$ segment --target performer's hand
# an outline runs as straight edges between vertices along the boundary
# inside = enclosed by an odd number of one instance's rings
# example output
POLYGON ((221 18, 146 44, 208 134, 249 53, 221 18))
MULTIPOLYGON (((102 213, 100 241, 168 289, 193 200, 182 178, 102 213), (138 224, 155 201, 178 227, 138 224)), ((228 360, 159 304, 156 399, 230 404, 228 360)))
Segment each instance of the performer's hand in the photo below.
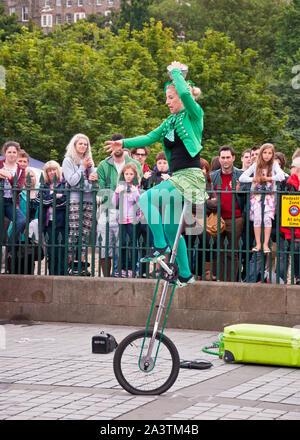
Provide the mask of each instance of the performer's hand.
POLYGON ((105 141, 106 146, 104 146, 104 149, 108 152, 113 152, 122 148, 123 146, 123 141, 121 140, 117 140, 115 141, 105 141))
POLYGON ((175 68, 177 68, 181 70, 182 70, 183 66, 180 62, 174 61, 168 66, 168 70, 170 70, 170 71, 175 68))
POLYGON ((168 180, 171 176, 169 174, 165 173, 161 174, 161 176, 164 181, 168 180))

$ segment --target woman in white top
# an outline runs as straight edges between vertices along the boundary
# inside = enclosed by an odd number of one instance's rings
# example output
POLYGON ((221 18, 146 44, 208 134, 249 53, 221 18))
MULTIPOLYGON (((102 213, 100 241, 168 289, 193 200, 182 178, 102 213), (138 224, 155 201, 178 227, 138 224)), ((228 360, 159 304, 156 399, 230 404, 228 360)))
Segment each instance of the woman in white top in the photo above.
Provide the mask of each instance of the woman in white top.
POLYGON ((77 255, 83 263, 85 260, 85 247, 86 237, 90 235, 92 224, 93 200, 92 183, 98 180, 98 178, 92 157, 90 142, 87 136, 79 133, 73 137, 67 147, 65 158, 62 165, 63 174, 66 181, 71 186, 70 198, 69 221, 69 240, 68 259, 70 263, 76 254, 72 248, 73 244, 79 244, 79 230, 82 229, 81 255, 77 255), (82 224, 79 224, 80 216, 80 209, 82 209, 82 224), (83 202, 80 207, 81 192, 83 192, 82 198, 83 202), (83 176, 83 188, 82 190, 80 184, 83 176))
POLYGON ((275 152, 274 147, 271 143, 266 143, 260 148, 257 161, 254 163, 240 176, 239 181, 242 183, 252 183, 251 188, 252 193, 250 197, 250 220, 254 222, 254 233, 256 242, 256 246, 252 250, 253 252, 257 252, 261 250, 261 226, 263 220, 264 222, 264 234, 263 249, 264 253, 270 253, 269 244, 272 226, 272 219, 274 219, 276 208, 276 183, 285 180, 285 174, 275 159, 274 161, 275 152), (263 189, 262 184, 265 183, 265 190, 267 193, 263 199, 260 193, 263 189), (262 207, 262 200, 264 203, 264 207, 262 207), (262 209, 264 214, 262 219, 262 209))

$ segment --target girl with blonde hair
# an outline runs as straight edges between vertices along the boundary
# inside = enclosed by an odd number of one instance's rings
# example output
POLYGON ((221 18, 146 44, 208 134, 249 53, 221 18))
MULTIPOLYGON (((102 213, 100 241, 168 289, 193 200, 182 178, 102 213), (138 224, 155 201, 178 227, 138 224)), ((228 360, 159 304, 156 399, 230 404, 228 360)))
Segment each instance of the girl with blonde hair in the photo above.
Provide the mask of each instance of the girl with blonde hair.
POLYGON ((137 166, 132 162, 128 162, 122 169, 119 175, 119 182, 112 198, 112 202, 119 210, 119 222, 121 225, 121 244, 122 248, 121 255, 121 276, 126 278, 127 274, 126 270, 128 270, 128 276, 131 277, 135 268, 134 269, 133 253, 131 249, 133 245, 134 230, 135 224, 137 228, 135 236, 139 237, 139 232, 138 228, 141 215, 140 209, 138 204, 138 200, 140 196, 139 187, 141 182, 137 166), (126 267, 126 255, 128 251, 128 267, 126 267), (129 243, 127 240, 127 234, 129 238, 129 243), (127 244, 129 248, 127 251, 127 244))
POLYGON ((44 166, 43 171, 44 185, 40 187, 40 190, 37 195, 36 200, 42 210, 42 232, 44 233, 46 240, 48 270, 50 275, 64 275, 65 239, 66 196, 65 191, 65 182, 62 176, 62 171, 59 163, 53 160, 49 160, 44 166))

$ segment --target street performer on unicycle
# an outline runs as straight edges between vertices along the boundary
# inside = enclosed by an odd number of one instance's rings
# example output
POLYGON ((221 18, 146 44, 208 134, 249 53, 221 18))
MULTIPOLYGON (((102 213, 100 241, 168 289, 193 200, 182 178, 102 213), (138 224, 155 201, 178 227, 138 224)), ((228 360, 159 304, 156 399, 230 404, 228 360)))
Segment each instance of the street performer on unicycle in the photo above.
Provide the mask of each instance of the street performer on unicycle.
MULTIPOLYGON (((207 199, 205 178, 200 167, 201 138, 203 127, 203 110, 196 101, 202 92, 190 81, 185 81, 184 77, 187 67, 174 60, 168 68, 172 80, 165 84, 166 103, 170 110, 171 114, 160 126, 146 135, 115 141, 106 141, 105 150, 110 151, 122 148, 139 148, 151 145, 156 142, 161 142, 169 164, 172 174, 171 178, 148 190, 141 195, 139 203, 141 209, 153 234, 154 246, 142 260, 144 262, 150 261, 157 262, 170 252, 175 240, 184 201, 187 200, 194 204, 202 204, 207 199), (159 207, 160 199, 162 201, 163 219, 159 207), (169 243, 165 242, 167 237, 169 243)), ((189 265, 185 240, 182 236, 179 241, 176 260, 179 270, 179 280, 182 286, 186 286, 194 281, 189 265)))
MULTIPOLYGON (((200 89, 191 81, 185 79, 188 67, 174 60, 167 68, 170 79, 165 85, 166 103, 170 110, 171 115, 157 128, 145 135, 114 141, 106 141, 105 149, 109 152, 123 148, 142 148, 161 141, 172 173, 171 178, 144 192, 139 199, 139 205, 153 234, 154 245, 147 254, 140 261, 145 262, 158 262, 164 271, 162 277, 165 283, 153 331, 148 330, 149 323, 153 308, 152 306, 146 330, 133 333, 120 343, 115 354, 114 366, 117 379, 126 390, 135 394, 159 394, 165 391, 174 383, 179 371, 179 358, 177 350, 173 343, 162 333, 156 332, 164 306, 165 294, 169 285, 174 286, 167 311, 169 309, 175 287, 186 287, 195 281, 190 269, 188 258, 186 243, 181 234, 186 223, 184 217, 191 216, 192 205, 201 207, 207 198, 205 177, 200 166, 200 152, 202 148, 201 142, 203 127, 203 110, 196 100, 201 94, 200 89), (130 348, 136 347, 136 340, 141 340, 138 350, 138 373, 144 373, 144 377, 140 383, 135 379, 126 377, 126 367, 132 376, 135 364, 129 361, 134 357, 129 355, 125 363, 125 352, 130 348), (158 366, 164 359, 161 355, 162 350, 161 343, 165 346, 170 362, 170 371, 167 380, 163 378, 160 386, 153 375, 158 366), (168 263, 164 261, 166 255, 171 253, 171 257, 168 263), (155 352, 154 345, 155 341, 158 346, 155 352), (160 357, 156 356, 160 349, 160 357)), ((162 364, 162 369, 166 370, 166 365, 162 364)), ((154 298, 158 289, 159 277, 154 298)))

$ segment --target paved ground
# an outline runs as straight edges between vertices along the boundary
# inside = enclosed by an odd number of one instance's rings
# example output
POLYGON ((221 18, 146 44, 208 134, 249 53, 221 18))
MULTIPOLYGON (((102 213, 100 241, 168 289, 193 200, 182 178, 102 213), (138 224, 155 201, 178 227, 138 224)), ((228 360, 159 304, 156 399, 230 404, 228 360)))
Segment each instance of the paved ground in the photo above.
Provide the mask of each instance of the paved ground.
POLYGON ((193 370, 181 369, 175 385, 166 393, 160 396, 135 396, 127 393, 120 387, 115 378, 112 367, 113 354, 93 354, 91 350, 91 338, 101 330, 112 333, 118 341, 136 329, 127 327, 61 323, 5 323, 0 321, 0 384, 0 420, 124 420, 183 420, 187 421, 204 420, 289 420, 300 419, 300 369, 255 365, 227 364, 217 357, 202 352, 201 348, 219 339, 217 332, 166 329, 166 333, 175 343, 182 359, 191 360, 197 358, 207 359, 213 363, 212 369, 204 370, 193 370))

